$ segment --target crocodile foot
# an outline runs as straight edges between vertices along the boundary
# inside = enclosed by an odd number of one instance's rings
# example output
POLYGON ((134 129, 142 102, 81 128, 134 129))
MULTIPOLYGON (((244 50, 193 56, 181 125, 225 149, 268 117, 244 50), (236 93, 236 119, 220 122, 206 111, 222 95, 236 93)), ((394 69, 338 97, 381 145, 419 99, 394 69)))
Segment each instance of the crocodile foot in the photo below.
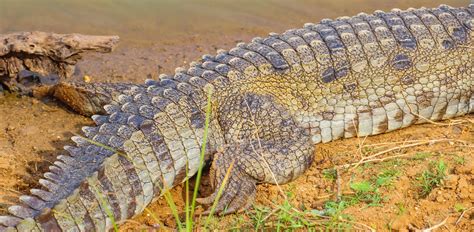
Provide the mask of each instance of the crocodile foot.
MULTIPOLYGON (((212 205, 216 202, 215 210, 214 212, 220 215, 230 214, 243 211, 251 206, 255 199, 256 191, 256 185, 257 181, 252 177, 246 173, 242 167, 242 163, 235 159, 226 159, 223 153, 217 153, 214 157, 214 161, 211 167, 211 184, 215 191, 210 196, 203 198, 198 198, 197 202, 204 205, 212 205), (220 196, 219 192, 222 189, 220 196)), ((202 214, 206 214, 205 215, 210 213, 212 206, 202 214)))

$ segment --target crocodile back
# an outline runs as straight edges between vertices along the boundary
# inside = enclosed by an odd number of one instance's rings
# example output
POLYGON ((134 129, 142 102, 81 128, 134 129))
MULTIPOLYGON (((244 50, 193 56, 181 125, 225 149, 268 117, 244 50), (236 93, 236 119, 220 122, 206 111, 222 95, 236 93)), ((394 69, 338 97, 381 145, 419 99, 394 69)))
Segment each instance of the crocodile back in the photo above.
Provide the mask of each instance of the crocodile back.
POLYGON ((474 4, 464 8, 454 8, 443 5, 433 9, 426 8, 402 10, 395 9, 390 12, 377 11, 373 14, 361 13, 353 17, 341 17, 334 20, 324 19, 318 24, 307 23, 302 29, 293 29, 280 34, 271 34, 266 38, 256 38, 247 44, 239 44, 237 48, 217 55, 215 60, 235 66, 227 75, 231 82, 218 96, 222 102, 236 94, 253 93, 272 96, 274 100, 289 109, 298 122, 312 134, 314 143, 325 142, 347 137, 373 135, 432 120, 447 119, 474 111, 473 83, 474 79, 473 52, 474 40, 474 4))

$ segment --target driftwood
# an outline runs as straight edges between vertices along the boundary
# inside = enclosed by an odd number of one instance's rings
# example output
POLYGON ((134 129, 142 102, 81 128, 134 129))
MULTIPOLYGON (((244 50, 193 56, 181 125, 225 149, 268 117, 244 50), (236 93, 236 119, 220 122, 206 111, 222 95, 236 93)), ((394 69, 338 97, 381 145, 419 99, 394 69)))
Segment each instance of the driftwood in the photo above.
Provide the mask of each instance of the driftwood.
POLYGON ((19 91, 25 93, 31 93, 31 88, 39 85, 51 85, 65 80, 72 76, 75 69, 75 65, 81 58, 81 54, 88 51, 106 53, 113 51, 119 40, 119 36, 95 36, 76 34, 60 34, 41 32, 21 32, 16 33, 0 35, 0 83, 8 89, 12 91, 19 91))

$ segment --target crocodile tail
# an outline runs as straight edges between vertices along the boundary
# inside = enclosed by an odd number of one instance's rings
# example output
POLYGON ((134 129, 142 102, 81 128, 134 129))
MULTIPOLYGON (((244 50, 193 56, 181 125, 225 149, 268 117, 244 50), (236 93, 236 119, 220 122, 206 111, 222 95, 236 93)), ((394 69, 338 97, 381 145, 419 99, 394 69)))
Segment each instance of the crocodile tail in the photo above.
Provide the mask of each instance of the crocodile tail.
POLYGON ((107 116, 91 116, 97 126, 83 128, 85 137, 76 136, 72 138, 76 145, 64 147, 70 154, 59 156, 40 182, 42 189, 32 189, 30 195, 21 196, 19 205, 8 207, 9 215, 0 216, 0 230, 37 231, 67 231, 76 229, 83 231, 104 231, 143 211, 146 205, 162 194, 164 189, 170 188, 196 172, 199 165, 199 157, 204 125, 205 116, 195 105, 195 101, 178 88, 179 83, 169 80, 161 81, 149 81, 144 85, 133 85, 121 94, 118 90, 111 95, 111 104, 104 106, 107 116))
MULTIPOLYGON (((74 146, 65 146, 64 148, 70 154, 59 155, 49 169, 39 181, 41 188, 35 189, 31 189, 29 195, 24 195, 19 197, 20 204, 8 207, 9 215, 0 216, 0 228, 5 227, 15 227, 20 231, 35 231, 41 228, 47 231, 57 231, 64 218, 72 218, 70 209, 68 207, 72 200, 76 199, 80 192, 80 196, 90 196, 92 192, 86 192, 87 185, 91 185, 93 177, 97 178, 97 174, 103 168, 102 164, 106 163, 106 158, 112 156, 114 152, 103 147, 92 144, 103 142, 103 140, 110 140, 112 136, 99 132, 100 122, 97 127, 84 127, 83 129, 87 137, 75 136, 71 139, 77 144, 74 146), (92 173, 96 174, 91 176, 92 173)), ((107 120, 107 116, 99 116, 94 117, 96 121, 107 120)), ((88 203, 95 199, 89 198, 89 202, 84 202, 83 204, 88 203)), ((76 200, 74 206, 78 208, 76 200)), ((70 223, 74 224, 74 220, 70 223)))
MULTIPOLYGON (((144 188, 140 182, 134 161, 123 154, 124 144, 132 137, 132 133, 137 131, 136 127, 141 120, 137 116, 121 111, 128 99, 128 91, 116 91, 127 94, 117 94, 110 100, 111 104, 104 106, 107 116, 95 115, 91 117, 97 125, 93 127, 83 127, 84 137, 80 136, 71 137, 77 145, 64 147, 68 154, 60 155, 39 181, 40 188, 30 190, 30 195, 19 196, 19 205, 9 206, 7 215, 0 216, 0 231, 55 231, 68 230, 74 228, 83 229, 87 231, 94 230, 102 231, 112 226, 113 222, 127 219, 143 209, 144 202, 142 193, 144 188)), ((130 91, 144 88, 141 86, 132 86, 130 91)))

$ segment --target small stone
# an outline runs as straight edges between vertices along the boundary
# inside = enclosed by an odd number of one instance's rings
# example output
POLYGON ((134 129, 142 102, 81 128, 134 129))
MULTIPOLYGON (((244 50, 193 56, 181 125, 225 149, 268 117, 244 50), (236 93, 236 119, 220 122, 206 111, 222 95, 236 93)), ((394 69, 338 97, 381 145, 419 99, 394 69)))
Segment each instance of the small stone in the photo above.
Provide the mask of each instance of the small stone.
POLYGON ((85 74, 83 78, 84 82, 89 83, 91 82, 92 78, 90 76, 86 75, 85 74))

